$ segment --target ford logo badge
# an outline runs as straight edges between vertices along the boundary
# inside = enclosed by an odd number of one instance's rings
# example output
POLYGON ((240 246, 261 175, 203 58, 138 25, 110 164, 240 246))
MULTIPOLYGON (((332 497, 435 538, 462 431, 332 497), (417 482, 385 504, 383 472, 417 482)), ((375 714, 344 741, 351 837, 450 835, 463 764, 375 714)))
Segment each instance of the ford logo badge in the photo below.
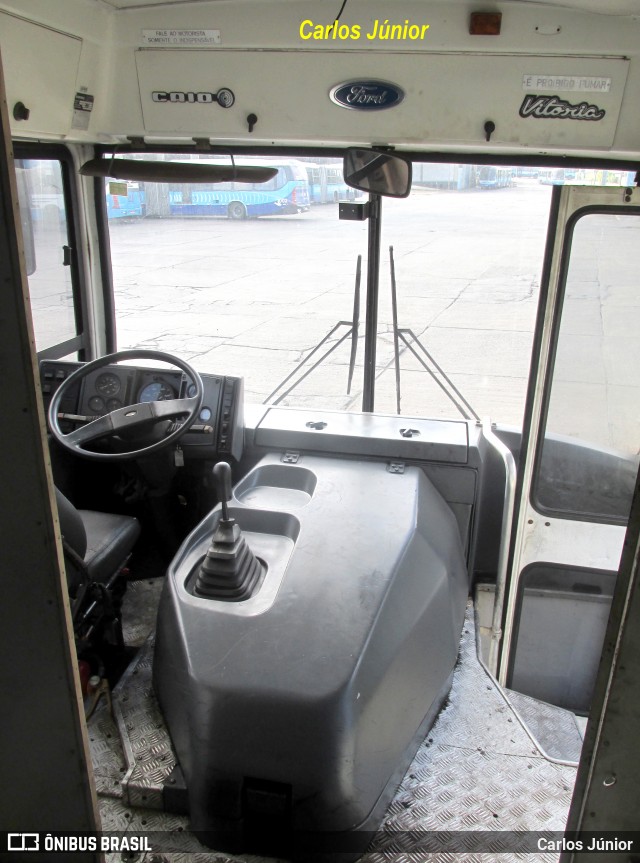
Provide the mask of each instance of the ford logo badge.
POLYGON ((332 88, 329 95, 332 101, 339 106, 350 109, 364 111, 384 110, 398 105, 404 99, 404 91, 396 85, 387 82, 376 80, 358 80, 342 83, 332 88))

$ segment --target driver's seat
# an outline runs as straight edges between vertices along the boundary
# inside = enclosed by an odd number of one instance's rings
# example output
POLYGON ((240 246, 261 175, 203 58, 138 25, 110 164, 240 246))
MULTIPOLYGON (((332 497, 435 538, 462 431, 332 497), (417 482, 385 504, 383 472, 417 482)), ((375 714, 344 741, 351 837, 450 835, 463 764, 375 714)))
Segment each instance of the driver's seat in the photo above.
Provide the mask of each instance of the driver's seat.
POLYGON ((67 581, 71 606, 71 614, 78 658, 86 672, 86 680, 83 684, 83 693, 90 674, 96 674, 101 678, 114 671, 125 652, 121 616, 122 602, 127 586, 127 579, 123 570, 140 532, 138 520, 129 516, 77 509, 56 487, 56 496, 63 543, 67 581))
POLYGON ((65 556, 67 563, 67 576, 70 592, 74 596, 80 583, 88 582, 107 585, 120 573, 126 562, 140 533, 140 526, 138 520, 130 516, 86 510, 78 510, 56 487, 56 495, 61 531, 65 547, 65 556))

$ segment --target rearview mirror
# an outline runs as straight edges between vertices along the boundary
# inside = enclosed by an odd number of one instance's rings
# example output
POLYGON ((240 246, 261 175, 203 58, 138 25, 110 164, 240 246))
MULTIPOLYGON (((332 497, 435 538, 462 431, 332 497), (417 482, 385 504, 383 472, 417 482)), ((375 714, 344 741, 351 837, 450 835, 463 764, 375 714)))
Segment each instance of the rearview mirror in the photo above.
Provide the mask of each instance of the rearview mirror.
POLYGON ((412 171, 410 162, 396 155, 372 150, 354 148, 347 150, 344 159, 344 179, 346 184, 357 189, 385 196, 401 198, 409 196, 411 187, 412 171))

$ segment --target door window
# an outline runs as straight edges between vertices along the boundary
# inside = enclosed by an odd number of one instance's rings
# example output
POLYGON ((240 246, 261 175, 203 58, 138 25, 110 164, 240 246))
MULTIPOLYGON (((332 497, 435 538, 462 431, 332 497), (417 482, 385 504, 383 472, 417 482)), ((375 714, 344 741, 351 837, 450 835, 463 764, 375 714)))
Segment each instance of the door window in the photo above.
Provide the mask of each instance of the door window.
POLYGON ((16 173, 30 299, 36 347, 39 354, 45 352, 50 356, 77 355, 78 345, 77 338, 82 331, 79 303, 74 286, 73 249, 69 234, 69 223, 65 193, 64 164, 58 159, 45 159, 17 158, 16 173))
POLYGON ((534 497, 535 504, 544 512, 585 519, 627 521, 638 467, 638 451, 640 444, 640 417, 638 410, 637 370, 640 366, 640 301, 637 284, 640 261, 640 221, 636 216, 611 213, 584 214, 575 224, 571 239, 571 257, 567 272, 552 383, 534 497))

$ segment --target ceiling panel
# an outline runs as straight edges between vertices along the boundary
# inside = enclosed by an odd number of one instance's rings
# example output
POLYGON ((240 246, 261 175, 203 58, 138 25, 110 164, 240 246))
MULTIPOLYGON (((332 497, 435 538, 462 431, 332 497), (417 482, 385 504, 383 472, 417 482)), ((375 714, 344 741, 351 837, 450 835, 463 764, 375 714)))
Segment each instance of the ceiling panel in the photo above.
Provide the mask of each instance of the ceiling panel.
MULTIPOLYGON (((514 0, 514 2, 527 3, 543 7, 560 7, 609 15, 640 15, 640 0, 514 0)), ((202 2, 202 0, 103 0, 103 2, 117 9, 123 10, 150 7, 163 7, 176 6, 180 4, 202 2)), ((467 0, 449 0, 451 4, 467 2, 467 0)), ((274 3, 280 3, 287 2, 287 0, 270 0, 274 3)), ((308 0, 308 2, 317 2, 317 0, 308 0)), ((235 2, 242 2, 242 0, 235 0, 235 2)))

